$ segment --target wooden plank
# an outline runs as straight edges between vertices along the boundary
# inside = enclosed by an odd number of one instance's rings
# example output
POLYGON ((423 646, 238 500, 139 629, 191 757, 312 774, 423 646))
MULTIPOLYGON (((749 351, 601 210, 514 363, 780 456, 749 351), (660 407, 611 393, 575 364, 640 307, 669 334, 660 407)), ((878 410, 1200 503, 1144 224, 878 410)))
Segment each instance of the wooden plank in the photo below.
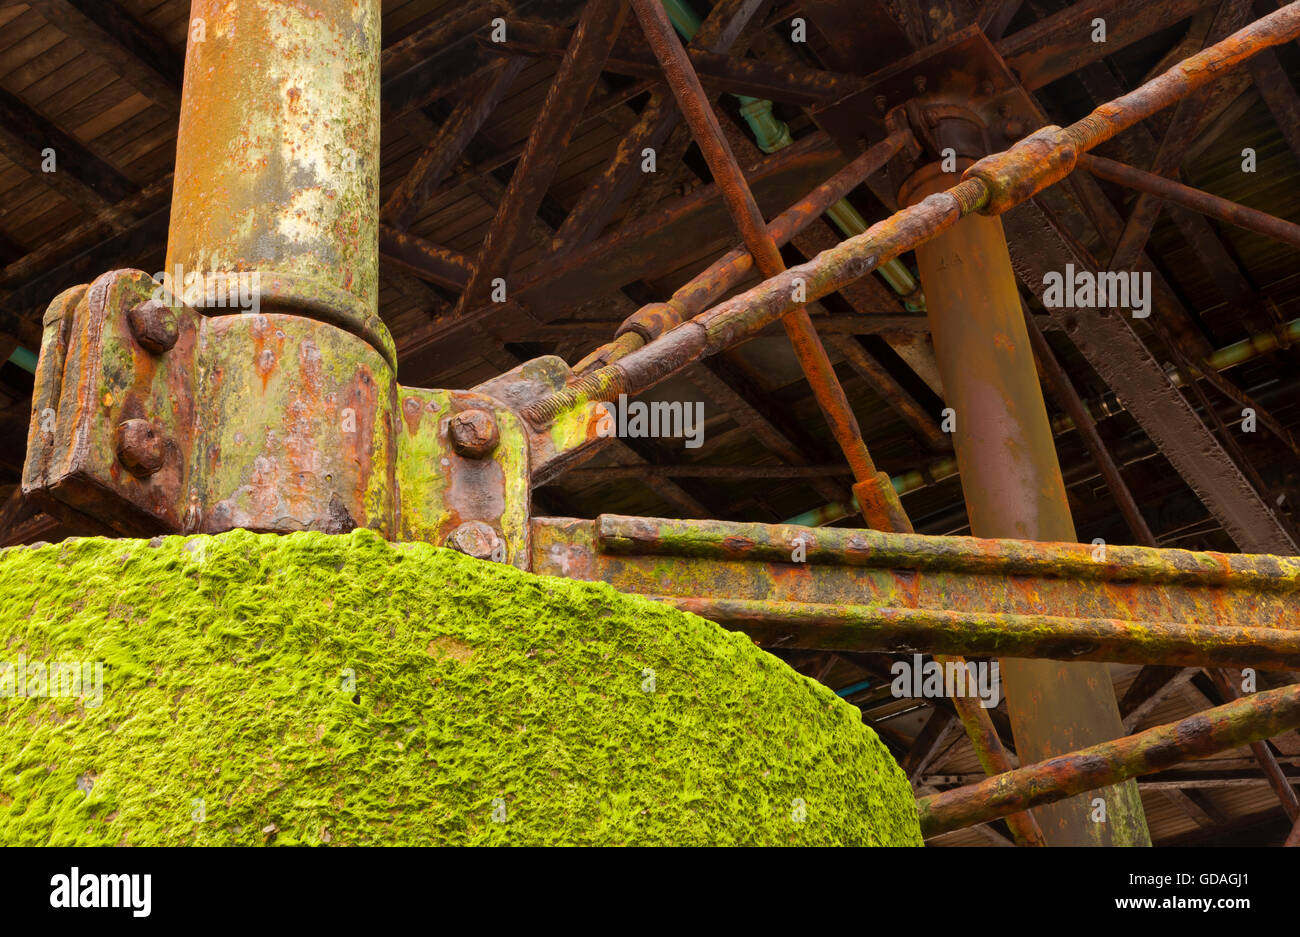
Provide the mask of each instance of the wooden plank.
POLYGON ((38 114, 17 97, 0 89, 0 148, 8 157, 28 171, 34 179, 50 187, 72 201, 83 203, 96 210, 102 210, 126 197, 133 189, 128 180, 71 136, 38 114), (44 172, 42 166, 47 148, 54 150, 56 171, 44 172))
POLYGON ((487 300, 493 278, 508 278, 521 238, 540 205, 594 84, 626 16, 626 6, 619 0, 594 0, 586 6, 538 118, 475 263, 475 270, 465 290, 459 309, 470 309, 487 300))
POLYGON ((138 24, 113 3, 106 3, 101 0, 27 0, 42 16, 99 58, 130 85, 170 113, 179 114, 183 56, 138 24))
POLYGON ((399 231, 408 228, 438 186, 509 89, 525 64, 522 58, 508 61, 495 68, 492 73, 470 90, 439 128, 437 135, 425 148, 408 174, 382 207, 380 217, 399 231))
MULTIPOLYGON (((637 123, 620 141, 598 178, 587 188, 556 233, 550 249, 561 254, 594 240, 606 226, 631 191, 643 179, 642 166, 646 149, 654 150, 661 146, 679 120, 679 113, 671 95, 667 91, 654 93, 640 114, 637 123)), ((715 52, 727 52, 765 0, 723 0, 714 6, 688 45, 688 49, 702 49, 715 52)))

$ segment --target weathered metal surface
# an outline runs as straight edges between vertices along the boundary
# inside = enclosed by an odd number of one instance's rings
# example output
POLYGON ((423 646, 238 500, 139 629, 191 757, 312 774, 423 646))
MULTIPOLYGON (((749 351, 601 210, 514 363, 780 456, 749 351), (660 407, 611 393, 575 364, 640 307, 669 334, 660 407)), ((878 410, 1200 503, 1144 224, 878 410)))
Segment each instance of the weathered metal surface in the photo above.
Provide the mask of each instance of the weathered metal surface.
POLYGON ((1133 3, 1129 0, 1086 0, 1071 5, 1001 40, 997 46, 999 52, 1016 72, 1027 89, 1034 90, 1172 25, 1213 4, 1219 0, 1165 0, 1159 3, 1133 3), (1100 16, 1107 25, 1106 43, 1092 41, 1093 21, 1100 16))
MULTIPOLYGON (((1052 311, 1071 340, 1134 417, 1241 550, 1292 555, 1298 550, 1271 507, 1255 490, 1121 313, 1107 309, 1079 308, 1052 311)), ((1013 261, 1022 281, 1042 285, 1045 272, 1063 271, 1069 262, 1078 270, 1097 271, 1097 265, 1061 224, 1034 201, 1002 216, 1013 246, 1013 261)))
MULTIPOLYGON (((931 333, 945 391, 945 404, 955 410, 955 445, 973 530, 977 535, 1065 541, 1075 539, 1060 471, 1021 310, 1019 294, 999 219, 969 216, 939 236, 918 247, 917 258, 929 303, 931 333)), ((914 176, 899 198, 905 204, 943 190, 957 175, 942 172, 936 162, 914 176)))
MULTIPOLYGON (((875 69, 849 95, 811 108, 810 115, 848 152, 856 152, 865 142, 893 129, 888 113, 913 102, 927 106, 944 103, 959 104, 989 124, 998 120, 1005 93, 1018 83, 991 43, 975 26, 970 26, 875 69)), ((893 191, 878 191, 887 206, 893 207, 893 191)), ((876 58, 859 54, 859 58, 874 63, 876 58)))
POLYGON ((553 398, 528 408, 528 420, 542 424, 568 407, 584 401, 616 398, 618 393, 641 391, 676 373, 695 360, 748 339, 804 303, 792 298, 799 295, 808 303, 837 290, 841 284, 865 276, 885 260, 890 259, 957 222, 962 210, 958 200, 944 193, 898 213, 861 234, 819 254, 814 260, 787 270, 669 330, 656 341, 610 365, 590 373, 553 398), (600 396, 613 392, 613 397, 600 396))
POLYGON ((1287 43, 1300 36, 1300 3, 1292 3, 1253 22, 1213 45, 1186 59, 1125 95, 1101 105, 1089 115, 1071 126, 1070 130, 1080 152, 1091 149, 1145 118, 1217 80, 1228 70, 1241 64, 1265 49, 1287 43))
MULTIPOLYGON (((43 340, 36 378, 22 489, 58 510, 60 506, 82 512, 126 536, 181 529, 193 471, 190 461, 196 412, 191 379, 196 360, 200 317, 185 308, 177 312, 177 341, 162 357, 144 348, 132 334, 128 316, 132 309, 151 299, 157 285, 149 276, 132 270, 104 274, 88 287, 70 289, 56 298, 45 315, 43 340), (149 473, 138 475, 119 460, 119 426, 137 420, 147 422, 157 435, 150 448, 160 445, 162 457, 149 473)), ((143 442, 138 424, 122 431, 138 444, 143 442)))
MULTIPOLYGON (((687 372, 687 378, 707 399, 727 413, 737 425, 785 463, 804 466, 808 463, 807 450, 777 423, 778 416, 765 413, 762 407, 757 405, 753 389, 745 386, 743 375, 717 371, 706 363, 687 372)), ((840 481, 829 478, 814 478, 810 484, 825 496, 833 498, 843 497, 845 489, 840 481)))
MULTIPOLYGON (((950 699, 986 775, 990 776, 1008 771, 1014 767, 988 712, 974 696, 957 694, 950 699)), ((1047 846, 1041 827, 1032 814, 1025 811, 1007 815, 1006 821, 1018 844, 1029 846, 1047 846)), ((935 662, 946 668, 949 663, 965 668, 967 664, 964 658, 934 655, 935 662)))
MULTIPOLYGON (((524 430, 528 435, 529 472, 531 487, 536 487, 546 483, 568 467, 595 453, 594 440, 608 438, 609 421, 604 408, 598 404, 568 412, 563 418, 540 432, 525 423, 524 430), (606 437, 599 435, 604 429, 606 437)), ((517 413, 536 400, 545 398, 564 386, 571 376, 570 368, 557 356, 543 356, 524 362, 491 380, 472 388, 472 392, 490 397, 517 413)))
POLYGON ((1150 194, 1244 229, 1253 231, 1296 247, 1300 247, 1300 226, 1277 217, 1190 187, 1169 179, 1111 160, 1085 153, 1080 159, 1080 165, 1098 177, 1150 194))
MULTIPOLYGON (((855 76, 793 64, 776 64, 760 60, 727 55, 702 49, 690 51, 690 63, 712 90, 802 105, 817 103, 841 97, 860 85, 861 80, 855 76)), ((490 44, 495 49, 537 55, 559 55, 568 47, 571 35, 568 30, 533 21, 518 21, 512 24, 507 41, 490 44)), ((605 62, 607 70, 632 77, 662 79, 660 67, 655 58, 621 40, 605 62)))
MULTIPOLYGON (((1257 740, 1250 743, 1251 750, 1289 819, 1294 823, 1300 821, 1300 799, 1272 751, 1265 742, 1257 740)), ((1230 673, 1218 668, 1206 672, 1225 703, 1242 699, 1244 695, 1239 688, 1241 681, 1241 672, 1230 673)))
POLYGON ((578 201, 565 217, 551 244, 552 253, 561 255, 590 242, 599 235, 630 193, 644 178, 642 167, 647 149, 655 155, 677 123, 678 114, 669 96, 656 91, 640 112, 637 125, 620 139, 613 156, 601 171, 600 177, 582 193, 578 201))
MULTIPOLYGON (((1176 105, 1150 164, 1153 174, 1165 174, 1176 170, 1199 132, 1216 113, 1222 110, 1248 86, 1249 78, 1245 69, 1231 72, 1209 86, 1183 98, 1176 105)), ((1110 254, 1109 267, 1115 270, 1131 269, 1141 256, 1164 202, 1146 193, 1141 193, 1130 209, 1110 254)), ((1217 42, 1248 21, 1251 14, 1251 0, 1222 0, 1214 14, 1204 39, 1208 43, 1217 42)), ((1195 333, 1190 329, 1182 329, 1184 333, 1195 333)))
MULTIPOLYGON (((1059 670, 1061 661, 1076 669, 1081 661, 1143 664, 1166 660, 1180 666, 1246 666, 1269 670, 1293 670, 1300 661, 1300 636, 1292 629, 1215 628, 1173 623, 1078 618, 1043 614, 976 613, 964 611, 702 597, 666 597, 648 593, 649 598, 660 600, 745 633, 761 645, 838 651, 906 653, 1001 657, 1004 682, 1008 665, 1030 663, 1059 670)), ((1082 836, 1068 823, 1071 815, 1039 817, 1053 845, 1096 843, 1096 838, 1082 836)), ((1017 735, 1017 751, 1023 756, 1038 745, 1017 735)), ((1140 827, 1126 832, 1122 839, 1141 839, 1140 827)), ((1140 814, 1124 824, 1142 823, 1140 814)))
POLYGON ((1292 686, 1262 692, 1138 734, 1043 760, 970 786, 918 799, 923 836, 929 836, 984 822, 1034 806, 1052 803, 1070 796, 1175 765, 1300 728, 1300 687, 1292 686))
MULTIPOLYGON (((865 63, 858 50, 865 46, 879 50, 884 57, 906 55, 913 45, 885 4, 843 4, 828 0, 805 0, 801 9, 818 29, 827 44, 827 60, 833 67, 845 71, 858 72, 863 70, 865 63)), ((878 68, 882 63, 876 59, 871 65, 878 68)))
MULTIPOLYGON (((595 521, 540 517, 533 522, 534 570, 542 573, 608 582, 622 591, 684 599, 711 597, 715 599, 815 605, 820 616, 847 604, 866 621, 877 608, 891 608, 939 616, 1047 616, 1065 621, 1113 623, 1117 642, 1124 643, 1123 622, 1181 623, 1218 631, 1267 629, 1296 636, 1300 597, 1300 559, 1110 546, 1100 555, 1092 545, 898 534, 877 531, 600 515, 595 521), (806 561, 793 561, 797 550, 806 561)), ((770 619, 764 629, 762 644, 819 647, 837 633, 830 625, 815 635, 770 619)), ((1074 659, 1083 648, 1078 644, 1057 649, 1065 659, 1074 659)), ((864 640, 862 649, 891 650, 880 643, 864 640)), ((961 652, 959 628, 949 653, 961 652)), ((1145 639, 1137 633, 1129 638, 1135 645, 1145 639)))
POLYGON ((339 532, 363 525, 392 534, 391 370, 371 345, 331 325, 296 316, 268 315, 205 317, 186 307, 152 306, 161 285, 138 271, 117 271, 65 295, 50 308, 38 376, 23 488, 131 535, 165 531, 214 533, 236 527, 281 531, 312 529, 339 532), (145 308, 168 320, 162 351, 155 334, 147 346, 136 333, 131 314, 145 308))
MULTIPOLYGON (((594 93, 576 123, 574 133, 579 135, 596 123, 609 124, 619 119, 617 115, 634 99, 659 85, 647 79, 631 83, 625 87, 605 89, 594 93)), ((488 175, 515 162, 522 154, 527 145, 526 139, 500 148, 466 163, 448 177, 444 183, 434 191, 433 196, 445 194, 464 185, 476 185, 488 175)), ((422 117, 405 124, 419 133, 426 143, 433 140, 437 132, 432 122, 422 117)))
MULTIPOLYGON (((1300 319, 1277 327, 1274 331, 1260 333, 1217 350, 1206 358, 1205 365, 1221 371, 1288 345, 1300 337, 1300 319)), ((900 494, 907 494, 958 474, 955 458, 944 458, 894 475, 893 484, 900 494)), ((823 526, 856 513, 856 508, 848 504, 835 503, 825 505, 788 519, 784 523, 805 526, 823 526)), ((1092 422, 1108 419, 1126 411, 1126 407, 1112 391, 1083 402, 1084 410, 1092 422)), ((1060 414, 1052 419, 1052 430, 1057 436, 1075 429, 1076 424, 1068 414, 1060 414)), ((1149 450, 1145 444, 1125 445, 1123 453, 1116 454, 1125 461, 1147 457, 1149 450)), ((1086 465, 1076 465, 1065 469, 1067 487, 1090 476, 1086 465)), ((1167 377, 1174 387, 1183 386, 1201 372, 1193 370, 1188 378, 1181 372, 1167 372, 1167 377)), ((1181 448, 1192 449, 1194 440, 1184 440, 1181 448)), ((1290 556, 1290 549, 1280 547, 1275 552, 1290 556)), ((1279 398, 1285 395, 1285 389, 1279 388, 1274 392, 1279 398)), ((1005 219, 1015 220, 1017 213, 1012 212, 1005 219)), ((1012 250, 1018 254, 1024 247, 1016 246, 1012 250)))
MULTIPOLYGON (((581 195, 558 229, 551 246, 557 254, 586 243, 598 236, 636 184, 643 179, 642 164, 646 147, 656 152, 677 123, 679 115, 669 94, 656 90, 642 109, 636 125, 619 141, 613 156, 601 171, 600 177, 581 195)), ((765 0, 726 0, 715 5, 690 41, 690 48, 727 52, 765 0)))
POLYGON ((251 296, 261 312, 287 312, 324 321, 364 338, 394 364, 392 340, 378 315, 376 238, 379 161, 379 3, 375 0, 322 0, 309 6, 290 0, 254 0, 233 4, 212 0, 196 0, 190 14, 205 23, 204 41, 189 42, 182 102, 166 267, 170 291, 194 308, 217 314, 229 311, 223 303, 207 310, 208 297, 251 296))
POLYGON ((458 525, 444 541, 448 547, 480 560, 489 560, 503 549, 503 541, 495 529, 489 525, 478 521, 469 521, 458 525))
POLYGON ((134 418, 119 423, 115 432, 116 450, 119 463, 132 474, 139 478, 147 477, 157 472, 163 465, 166 443, 162 429, 146 419, 134 418))
POLYGON ((169 351, 150 352, 133 335, 128 311, 139 308, 159 285, 143 274, 126 271, 103 276, 92 287, 71 291, 51 308, 41 363, 24 489, 132 535, 166 531, 214 533, 234 528, 284 532, 309 529, 340 533, 364 525, 390 537, 442 543, 457 527, 470 521, 489 524, 503 540, 502 559, 526 566, 530 477, 527 436, 519 418, 487 394, 399 388, 382 357, 363 340, 325 323, 294 316, 268 315, 204 317, 185 307, 174 309, 177 337, 169 351))
MULTIPOLYGON (((1076 537, 1019 296, 1000 219, 973 214, 916 250, 921 283, 927 297, 931 332, 947 405, 955 417, 954 444, 972 534, 983 537, 1012 537, 1029 540, 1070 541, 1076 537)), ((1125 734, 1104 665, 1004 659, 1001 668, 1009 714, 1021 759, 1038 760, 1084 743, 1099 742, 1125 734)), ((1037 819, 1049 844, 1142 844, 1150 841, 1135 786, 1130 785, 1106 793, 1112 821, 1102 825, 1089 820, 1088 805, 1082 799, 1039 812, 1037 819)), ((898 196, 902 205, 941 191, 957 178, 934 163, 915 173, 898 196)), ((1040 161, 1040 174, 1051 177, 1051 165, 1040 161)))
MULTIPOLYGON (((527 320, 510 322, 504 315, 509 304, 487 303, 458 317, 439 320, 421 346, 403 354, 403 367, 416 376, 474 354, 482 330, 514 341, 526 337, 532 327, 567 316, 573 305, 644 279, 657 277, 677 268, 683 253, 700 254, 733 246, 734 240, 716 185, 710 184, 666 203, 599 239, 557 258, 544 258, 519 275, 507 294, 527 309, 527 320)), ((774 213, 796 202, 846 164, 840 152, 824 135, 814 134, 770 156, 747 174, 748 182, 761 207, 774 213)))
POLYGON ((134 337, 146 350, 154 354, 161 354, 171 349, 175 344, 179 336, 176 314, 172 308, 160 300, 149 299, 130 309, 128 313, 128 324, 134 337))
POLYGON ((400 513, 394 539, 448 544, 473 556, 486 543, 486 554, 482 556, 528 569, 529 553, 530 472, 527 432, 518 417, 489 395, 471 392, 397 387, 397 433, 395 479, 400 496, 400 513), (459 427, 472 429, 460 444, 472 443, 466 452, 458 448, 459 427), (495 431, 495 444, 486 428, 488 422, 495 431), (484 526, 498 539, 494 540, 483 530, 484 526))
POLYGON ((999 215, 1066 177, 1073 170, 1078 155, 1070 130, 1048 125, 1039 129, 1013 145, 1010 149, 983 157, 966 169, 962 179, 975 179, 982 183, 985 195, 981 198, 980 210, 982 214, 999 215))
POLYGON ((198 409, 194 447, 197 499, 192 493, 187 528, 213 533, 238 527, 274 531, 306 529, 345 532, 360 525, 393 536, 393 372, 372 346, 331 325, 289 315, 214 316, 202 319, 195 362, 194 395, 198 409))
POLYGON ((448 119, 439 126, 437 134, 421 153, 402 181, 381 208, 380 218, 398 231, 404 231, 414 222, 432 194, 512 85, 526 61, 516 57, 492 68, 457 106, 448 119))
POLYGON ((1075 389, 1065 369, 1061 366, 1033 316, 1025 308, 1024 313, 1026 333, 1045 384, 1067 415, 1091 455, 1137 544, 1150 547, 1157 547, 1157 542, 1118 467, 1097 431, 1093 417, 1075 389))
POLYGON ((1253 58, 1249 64, 1254 85, 1274 118, 1275 123, 1296 159, 1300 162, 1300 97, 1287 73, 1282 66, 1276 54, 1270 50, 1253 58))
POLYGON ((500 435, 496 420, 489 411, 477 408, 460 411, 449 419, 448 433, 453 449, 459 454, 468 458, 484 458, 490 455, 500 443, 500 435))
MULTIPOLYGON (((610 363, 652 340, 687 318, 693 317, 744 279, 755 267, 754 255, 744 246, 729 252, 675 291, 668 301, 644 306, 626 320, 619 330, 618 338, 625 338, 631 331, 637 340, 603 346, 583 360, 602 365, 610 363)), ((767 231, 776 245, 781 246, 791 240, 870 175, 878 170, 912 138, 908 132, 898 132, 873 146, 777 216, 767 226, 767 231)), ((590 366, 574 367, 579 374, 590 366)))
POLYGON ((657 0, 629 0, 650 48, 661 67, 676 101, 707 161, 733 220, 750 252, 765 276, 772 276, 784 267, 776 247, 766 228, 766 224, 722 131, 717 117, 691 64, 688 53, 676 35, 662 3, 657 0))
MULTIPOLYGON (((595 534, 573 528, 571 540, 552 536, 543 546, 528 543, 532 531, 554 531, 562 520, 528 523, 528 483, 584 451, 596 428, 588 404, 568 408, 540 430, 511 413, 555 393, 568 379, 567 368, 526 365, 514 379, 504 374, 488 392, 424 391, 397 387, 383 354, 391 352, 381 328, 357 322, 358 295, 329 277, 347 271, 343 253, 313 272, 324 279, 302 284, 288 254, 279 249, 268 263, 286 267, 260 297, 268 315, 204 319, 190 309, 140 303, 140 290, 153 284, 136 273, 96 320, 77 309, 95 302, 95 286, 60 298, 52 320, 50 371, 37 395, 55 406, 43 408, 32 429, 45 453, 33 464, 57 467, 82 427, 95 438, 84 451, 108 465, 117 500, 103 498, 98 465, 56 481, 77 507, 77 484, 127 528, 224 529, 223 524, 276 530, 344 530, 356 522, 377 528, 388 536, 442 542, 480 558, 502 558, 526 567, 534 555, 572 575, 584 565, 608 571, 614 567, 632 584, 657 577, 683 581, 686 592, 644 591, 709 609, 777 642, 805 626, 814 641, 935 642, 950 650, 1005 653, 1009 649, 1056 658, 1252 662, 1255 666, 1295 666, 1295 571, 1288 561, 1260 558, 1258 582, 1243 587, 1236 568, 1223 582, 1198 574, 1178 579, 1181 560, 1166 560, 1175 573, 1154 582, 1129 577, 1142 556, 1120 556, 1101 563, 1114 574, 1099 580, 1080 573, 1082 556, 1056 557, 1038 576, 1018 573, 1014 563, 990 572, 971 556, 957 573, 902 560, 890 566, 789 562, 789 542, 759 563, 730 554, 735 544, 704 560, 624 555, 614 546, 620 531, 597 522, 595 534), (96 392, 119 388, 137 407, 102 402, 95 413, 96 392), (1090 601, 1113 612, 1094 616, 1080 610, 1090 601), (190 407, 188 423, 166 407, 190 407), (87 322, 107 337, 80 335, 87 322), (46 440, 44 408, 55 415, 46 440), (1274 624, 1242 627, 1259 616, 1274 624)), ((663 359, 634 361, 625 384, 606 375, 600 391, 659 378, 755 325, 723 318, 680 332, 663 359)), ((899 235, 898 250, 913 246, 907 239, 933 221, 937 228, 981 207, 987 213, 1014 199, 974 177, 923 212, 922 228, 888 222, 877 234, 899 235)), ((622 337, 653 340, 701 310, 688 304, 661 304, 629 323, 622 337)), ((291 127, 280 144, 263 148, 291 161, 319 141, 299 139, 291 127)), ((266 90, 267 101, 283 90, 288 102, 265 126, 296 119, 294 88, 266 90)), ((334 251, 333 241, 357 237, 364 248, 365 230, 341 232, 335 227, 309 250, 334 251)), ((775 252, 761 218, 748 230, 760 256, 775 252)), ((256 8, 293 8, 279 23, 302 33, 300 4, 253 4, 256 8)), ((262 269, 241 262, 204 272, 210 280, 262 269)), ((300 231, 322 220, 310 210, 291 216, 300 231)), ((706 287, 712 289, 741 265, 734 256, 706 287)), ((288 59, 311 58, 318 49, 290 48, 288 59)), ((373 205, 360 213, 359 229, 372 225, 373 205)), ((269 217, 287 217, 273 199, 269 217)), ((884 523, 902 525, 906 518, 890 517, 884 523)))
MULTIPOLYGON (((874 270, 879 264, 940 235, 964 215, 986 208, 1001 212, 1073 168, 1073 156, 1203 86, 1219 72, 1239 64, 1261 50, 1300 36, 1300 4, 1293 4, 1241 30, 1063 130, 1012 149, 1013 155, 995 154, 970 167, 960 183, 899 212, 804 264, 778 275, 668 331, 648 345, 587 374, 562 391, 530 406, 524 414, 533 427, 542 427, 570 408, 646 389, 680 371, 694 361, 756 335, 768 325, 807 302, 817 299, 874 270), (1045 167, 1037 163, 1044 153, 1050 158, 1045 167)), ((1239 543, 1259 542, 1235 524, 1230 525, 1239 543)), ((1276 551, 1290 553, 1296 548, 1289 543, 1276 551)), ((1206 473, 1194 465, 1191 478, 1206 473)), ((1115 316, 1110 320, 1127 329, 1115 316)))
POLYGON ((405 270, 425 280, 456 290, 464 289, 468 283, 473 269, 473 263, 462 254, 382 223, 379 227, 379 250, 386 258, 405 270))
MULTIPOLYGON (((497 16, 512 20, 542 5, 531 0, 481 0, 472 5, 448 7, 434 19, 383 49, 381 59, 383 87, 383 120, 387 122, 432 102, 466 80, 498 65, 501 57, 466 37, 473 30, 491 31, 492 20, 497 16)), ((544 3, 547 14, 568 18, 576 14, 583 0, 544 3)))

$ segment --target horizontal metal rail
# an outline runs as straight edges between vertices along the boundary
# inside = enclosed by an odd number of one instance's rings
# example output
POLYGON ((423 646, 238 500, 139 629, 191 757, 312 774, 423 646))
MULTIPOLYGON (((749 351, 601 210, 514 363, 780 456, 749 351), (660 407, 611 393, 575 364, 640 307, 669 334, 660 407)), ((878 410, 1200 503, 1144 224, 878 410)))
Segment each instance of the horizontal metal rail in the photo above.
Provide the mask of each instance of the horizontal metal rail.
POLYGON ((1300 670, 1300 631, 1269 628, 1249 628, 1031 614, 1014 614, 733 599, 647 596, 745 633, 762 645, 859 652, 954 654, 1200 667, 1245 666, 1268 670, 1300 670))
POLYGON ((890 652, 1009 656, 1300 670, 1300 559, 1134 547, 932 536, 875 531, 601 515, 593 521, 535 517, 531 532, 533 570, 537 573, 606 582, 621 591, 662 600, 750 635, 762 646, 890 652))

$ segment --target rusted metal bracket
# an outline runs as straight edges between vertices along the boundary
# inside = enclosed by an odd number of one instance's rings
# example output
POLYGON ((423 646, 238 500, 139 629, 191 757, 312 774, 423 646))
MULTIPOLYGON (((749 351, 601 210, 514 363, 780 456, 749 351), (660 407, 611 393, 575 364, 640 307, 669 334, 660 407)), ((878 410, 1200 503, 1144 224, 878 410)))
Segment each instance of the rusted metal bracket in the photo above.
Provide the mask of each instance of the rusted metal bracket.
MULTIPOLYGON (((528 566, 530 472, 528 433, 514 410, 488 393, 400 387, 383 356, 367 341, 326 322, 278 313, 206 316, 167 296, 161 285, 142 272, 117 270, 58 296, 45 317, 23 488, 57 512, 76 511, 126 535, 218 532, 239 528, 286 533, 304 529, 340 533, 364 525, 390 538, 450 544, 469 554, 528 566)), ((512 389, 503 377, 496 386, 504 394, 512 389)))
MULTIPOLYGON (((1009 119, 1028 127, 1029 115, 1021 113, 1017 98, 1018 81, 986 36, 973 25, 888 65, 866 77, 861 86, 841 99, 812 108, 810 114, 846 152, 859 152, 865 141, 879 138, 885 130, 897 130, 899 125, 890 116, 910 106, 915 111, 947 107, 968 109, 970 116, 986 127, 997 127, 1009 119)), ((927 122, 911 120, 913 128, 922 132, 927 122)))

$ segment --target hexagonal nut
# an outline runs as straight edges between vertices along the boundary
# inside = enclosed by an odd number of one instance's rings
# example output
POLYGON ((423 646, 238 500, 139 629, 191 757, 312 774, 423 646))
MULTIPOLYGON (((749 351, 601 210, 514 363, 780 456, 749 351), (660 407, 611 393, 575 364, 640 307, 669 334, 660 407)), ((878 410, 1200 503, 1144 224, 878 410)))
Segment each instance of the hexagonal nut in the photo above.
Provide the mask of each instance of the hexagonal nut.
POLYGON ((504 544, 496 530, 486 523, 479 521, 471 521, 460 524, 447 538, 444 545, 477 559, 491 560, 504 559, 504 544))
POLYGON ((494 451, 500 440, 499 430, 494 416, 485 410, 477 409, 469 409, 456 414, 449 419, 448 432, 453 449, 459 454, 468 458, 484 458, 494 451))
POLYGON ((178 336, 178 325, 176 312, 169 306, 160 300, 150 299, 136 305, 128 313, 127 320, 132 333, 138 342, 147 350, 155 354, 161 354, 171 349, 176 343, 178 336))
POLYGON ((119 462, 133 475, 140 478, 147 477, 157 472, 164 465, 165 441, 162 434, 150 421, 142 419, 129 419, 119 424, 116 429, 116 451, 119 462))

